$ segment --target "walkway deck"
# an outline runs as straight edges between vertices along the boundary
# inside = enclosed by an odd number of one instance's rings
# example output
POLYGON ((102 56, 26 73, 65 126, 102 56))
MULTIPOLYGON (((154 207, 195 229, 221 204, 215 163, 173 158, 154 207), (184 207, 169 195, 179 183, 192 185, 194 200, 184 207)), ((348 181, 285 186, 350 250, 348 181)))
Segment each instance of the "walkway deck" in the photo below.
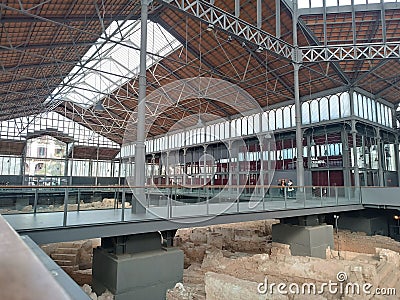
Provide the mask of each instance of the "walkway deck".
POLYGON ((325 197, 305 200, 287 199, 272 199, 261 201, 213 203, 205 202, 184 205, 182 202, 172 201, 163 206, 148 206, 145 214, 133 214, 130 208, 126 208, 123 213, 122 209, 109 209, 78 211, 60 212, 26 213, 4 215, 4 217, 17 232, 28 235, 38 243, 56 242, 89 238, 167 230, 198 226, 275 218, 279 218, 364 209, 360 202, 354 199, 334 198, 325 197), (64 225, 64 215, 66 215, 66 220, 64 225))

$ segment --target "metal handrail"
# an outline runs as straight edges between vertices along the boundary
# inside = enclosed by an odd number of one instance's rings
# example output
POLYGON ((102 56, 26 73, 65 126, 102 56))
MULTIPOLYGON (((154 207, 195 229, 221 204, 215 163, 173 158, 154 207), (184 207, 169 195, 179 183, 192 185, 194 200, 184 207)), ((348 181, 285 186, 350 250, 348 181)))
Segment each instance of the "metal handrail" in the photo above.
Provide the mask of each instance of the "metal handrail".
MULTIPOLYGON (((42 186, 20 185, 0 185, 0 189, 66 189, 87 189, 91 188, 95 189, 108 188, 106 189, 125 188, 129 188, 133 189, 140 188, 236 188, 240 187, 247 188, 280 188, 280 185, 247 185, 243 184, 235 185, 188 185, 171 184, 167 185, 147 185, 143 186, 121 185, 70 185, 48 186, 42 186)), ((391 188, 393 187, 371 186, 349 186, 327 185, 313 185, 297 186, 293 185, 292 187, 297 188, 311 188, 315 187, 338 188, 391 188)))
MULTIPOLYGON (((184 205, 200 205, 198 211, 191 212, 196 215, 213 216, 216 212, 211 208, 222 204, 228 207, 230 203, 235 203, 235 213, 245 213, 249 210, 243 202, 253 203, 256 211, 280 210, 334 206, 354 204, 361 204, 361 187, 335 186, 292 186, 295 191, 288 191, 288 186, 272 185, 274 186, 262 185, 208 185, 200 186, 160 185, 134 186, 121 185, 103 186, 92 186, 5 186, 3 190, 0 186, 0 194, 5 190, 14 191, 18 190, 21 194, 21 189, 27 189, 35 195, 33 206, 26 210, 11 209, 9 213, 13 214, 26 213, 38 214, 42 213, 63 212, 62 225, 67 227, 69 212, 102 209, 112 209, 120 211, 120 221, 125 221, 127 216, 126 209, 128 209, 130 200, 126 199, 128 193, 133 194, 131 206, 139 204, 135 202, 135 189, 145 189, 146 197, 146 203, 140 203, 147 209, 166 209, 166 219, 173 219, 179 217, 179 209, 174 208, 184 205), (84 192, 96 192, 96 189, 106 189, 105 193, 114 192, 114 201, 112 206, 87 206, 83 208, 80 204, 84 192), (44 203, 52 192, 57 192, 57 197, 52 198, 53 204, 51 209, 49 203, 44 203), (325 189, 329 190, 328 194, 321 191, 325 189), (181 201, 178 197, 185 199, 181 201), (339 194, 339 190, 344 191, 339 194), (267 207, 266 203, 271 206, 267 207)), ((84 203, 103 201, 101 193, 100 198, 86 198, 84 203)), ((28 207, 33 198, 28 193, 28 207)))

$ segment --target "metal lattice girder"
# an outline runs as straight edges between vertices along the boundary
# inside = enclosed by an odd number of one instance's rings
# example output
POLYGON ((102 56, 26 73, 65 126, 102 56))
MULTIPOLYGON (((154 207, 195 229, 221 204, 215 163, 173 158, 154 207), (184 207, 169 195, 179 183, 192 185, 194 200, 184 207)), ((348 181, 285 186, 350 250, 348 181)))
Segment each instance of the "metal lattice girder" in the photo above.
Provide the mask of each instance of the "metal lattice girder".
POLYGON ((195 17, 205 22, 221 29, 229 33, 274 53, 280 57, 290 60, 292 60, 293 50, 293 46, 286 42, 260 29, 209 3, 199 0, 156 0, 162 2, 172 9, 178 10, 195 17))
MULTIPOLYGON (((298 9, 298 16, 307 15, 316 15, 320 14, 321 15, 325 13, 340 14, 356 12, 360 12, 379 11, 383 8, 386 10, 400 9, 400 2, 391 2, 373 3, 363 4, 345 5, 341 5, 329 6, 324 7, 322 4, 324 2, 320 1, 321 7, 301 8, 298 9)), ((289 1, 285 0, 286 5, 292 9, 292 5, 289 1)))
POLYGON ((324 47, 315 46, 307 47, 301 47, 300 50, 302 54, 301 59, 303 63, 325 61, 359 60, 372 59, 400 59, 400 42, 394 43, 367 44, 349 45, 336 45, 324 47))

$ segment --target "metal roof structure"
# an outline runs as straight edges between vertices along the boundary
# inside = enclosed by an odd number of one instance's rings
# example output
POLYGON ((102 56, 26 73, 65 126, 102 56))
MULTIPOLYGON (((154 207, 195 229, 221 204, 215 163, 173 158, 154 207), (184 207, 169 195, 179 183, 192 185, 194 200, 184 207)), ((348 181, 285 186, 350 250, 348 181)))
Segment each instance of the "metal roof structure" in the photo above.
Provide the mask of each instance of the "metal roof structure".
MULTIPOLYGON (((321 7, 311 7, 312 1, 299 2, 299 10, 294 8, 297 2, 288 0, 226 1, 177 0, 167 1, 152 1, 149 10, 149 19, 153 27, 168 33, 173 39, 164 36, 170 46, 167 52, 164 47, 153 47, 156 43, 148 44, 147 94, 176 80, 202 76, 223 79, 237 85, 249 93, 263 109, 295 101, 293 63, 301 64, 299 72, 300 100, 307 100, 321 92, 353 88, 360 88, 395 105, 399 104, 400 50, 400 2, 369 1, 356 5, 345 5, 348 1, 323 1, 321 7), (294 22, 298 17, 297 32, 293 35, 294 22)), ((135 66, 127 64, 125 72, 117 74, 115 69, 96 68, 98 62, 107 62, 104 56, 100 56, 102 46, 112 44, 128 51, 139 52, 138 43, 125 43, 122 32, 130 26, 138 26, 136 21, 140 16, 140 0, 106 0, 89 2, 80 0, 18 1, 0 2, 0 121, 55 111, 121 145, 124 132, 132 112, 136 109, 138 94, 138 75, 132 70, 135 66), (77 89, 87 98, 83 106, 65 92, 61 98, 59 91, 77 89), (101 83, 109 82, 105 89, 94 87, 84 75, 96 73, 101 83), (96 108, 100 100, 102 109, 96 108)), ((198 113, 212 113, 222 118, 228 118, 239 113, 224 103, 202 98, 184 100, 166 110, 162 117, 158 118, 151 130, 151 137, 164 134, 181 119, 190 116, 182 126, 190 126, 190 122, 196 122, 198 113)), ((124 68, 125 58, 114 58, 114 62, 124 68)), ((161 38, 153 32, 154 40, 161 38)), ((213 120, 205 118, 205 122, 213 120)))

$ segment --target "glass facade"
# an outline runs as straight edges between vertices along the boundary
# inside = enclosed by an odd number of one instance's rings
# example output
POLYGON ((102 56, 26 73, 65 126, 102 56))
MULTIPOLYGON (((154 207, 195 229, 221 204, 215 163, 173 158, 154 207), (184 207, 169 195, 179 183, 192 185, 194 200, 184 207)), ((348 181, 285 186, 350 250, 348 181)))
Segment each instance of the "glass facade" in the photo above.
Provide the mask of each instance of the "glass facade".
MULTIPOLYGON (((259 113, 242 116, 232 120, 191 128, 150 139, 145 142, 147 155, 146 175, 157 183, 194 183, 222 184, 244 182, 255 185, 260 179, 261 170, 267 173, 271 170, 296 172, 297 154, 295 135, 295 108, 292 104, 259 113), (266 145, 260 145, 266 141, 257 139, 272 134, 276 137, 266 145), (233 147, 230 153, 228 145, 235 141, 242 141, 241 145, 233 147), (245 176, 242 172, 250 173, 245 176)), ((393 125, 393 109, 383 101, 377 100, 358 92, 342 92, 305 101, 301 105, 302 123, 304 129, 303 156, 305 170, 322 172, 331 172, 343 170, 347 160, 353 176, 357 165, 364 182, 377 184, 377 172, 379 168, 388 173, 397 171, 396 160, 397 153, 395 141, 390 131, 393 125), (349 125, 352 118, 358 123, 355 146, 349 125), (376 126, 380 127, 380 133, 376 133, 376 126)), ((16 155, 4 155, 0 157, 1 175, 57 176, 61 177, 126 178, 134 175, 134 166, 135 144, 120 145, 55 112, 49 112, 37 117, 26 117, 1 122, 1 138, 5 140, 28 141, 28 145, 36 140, 29 137, 51 131, 74 140, 68 143, 57 142, 63 146, 51 147, 37 143, 34 152, 28 151, 24 162, 16 155), (76 146, 86 146, 95 149, 103 148, 121 150, 114 159, 105 160, 92 155, 92 159, 75 158, 70 151, 76 146)), ((318 179, 318 183, 329 183, 330 179, 328 175, 328 179, 318 179)), ((273 179, 264 173, 264 183, 273 179)), ((341 184, 341 179, 337 179, 337 185, 341 184)))
MULTIPOLYGON (((148 183, 164 184, 169 183, 206 184, 234 184, 238 183, 257 184, 263 179, 264 183, 275 184, 273 172, 286 172, 292 179, 296 177, 297 152, 295 136, 295 108, 292 104, 259 113, 241 117, 231 120, 188 129, 152 139, 146 141, 148 183), (267 150, 265 145, 261 148, 262 139, 256 138, 268 135, 274 132, 275 139, 270 142, 267 150), (228 146, 233 141, 242 141, 246 144, 235 149, 236 153, 229 153, 228 146), (204 155, 210 155, 212 159, 203 161, 204 155)), ((374 99, 357 91, 350 93, 346 91, 304 101, 301 106, 302 124, 304 129, 303 160, 305 171, 310 173, 309 185, 333 185, 340 186, 345 184, 345 179, 350 181, 346 184, 354 185, 357 170, 361 185, 374 185, 385 184, 393 180, 391 172, 397 171, 396 162, 396 150, 393 131, 393 109, 383 101, 374 99), (356 125, 356 144, 353 145, 352 120, 356 125), (379 176, 380 165, 383 173, 379 176)), ((123 146, 122 157, 132 155, 133 145, 123 146)))
POLYGON ((371 98, 356 92, 354 92, 353 95, 354 111, 354 115, 361 118, 368 120, 372 122, 380 124, 384 126, 392 128, 393 126, 393 118, 392 109, 388 106, 371 98))
MULTIPOLYGON (((196 128, 188 129, 182 132, 172 133, 165 137, 160 137, 152 139, 146 141, 146 147, 147 153, 155 153, 172 149, 176 149, 220 141, 240 137, 253 136, 256 134, 285 129, 294 129, 295 125, 295 105, 289 105, 282 107, 273 109, 260 113, 241 117, 233 120, 207 125, 203 128, 196 128)), ((326 121, 334 121, 351 117, 351 98, 349 92, 340 93, 309 100, 302 103, 301 109, 303 125, 310 125, 326 121)), ((392 128, 392 109, 388 106, 378 101, 372 99, 357 92, 353 92, 353 96, 354 116, 392 128)), ((122 152, 122 157, 133 156, 135 151, 132 146, 124 145, 122 152)))

